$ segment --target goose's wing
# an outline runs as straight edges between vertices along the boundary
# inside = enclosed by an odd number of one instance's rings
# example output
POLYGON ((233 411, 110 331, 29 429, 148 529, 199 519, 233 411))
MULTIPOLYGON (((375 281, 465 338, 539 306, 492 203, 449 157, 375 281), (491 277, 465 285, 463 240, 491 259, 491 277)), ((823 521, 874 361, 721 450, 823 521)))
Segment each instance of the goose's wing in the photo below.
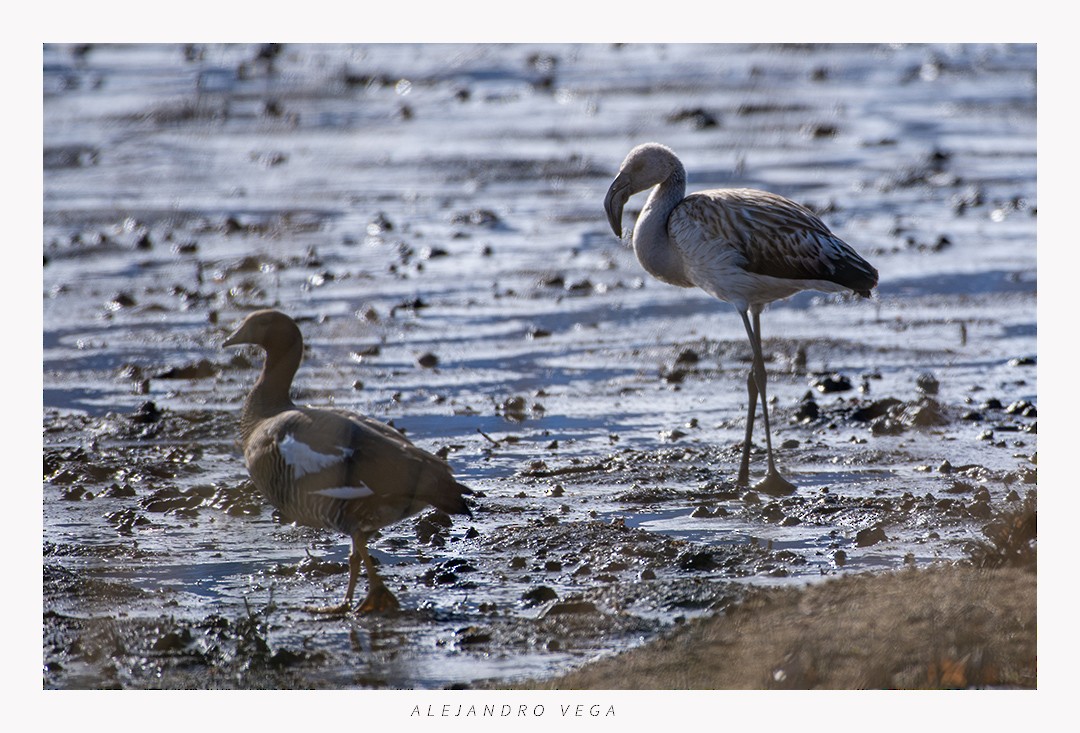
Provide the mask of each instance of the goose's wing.
POLYGON ((252 475, 273 470, 289 479, 265 482, 276 486, 279 496, 271 498, 277 506, 296 506, 294 514, 303 514, 308 506, 322 503, 325 498, 350 502, 383 502, 415 510, 429 504, 457 514, 467 510, 460 495, 469 491, 454 480, 446 462, 414 445, 394 429, 370 418, 340 411, 297 408, 280 414, 257 429, 245 452, 252 475), (285 491, 293 491, 293 496, 280 496, 285 491))

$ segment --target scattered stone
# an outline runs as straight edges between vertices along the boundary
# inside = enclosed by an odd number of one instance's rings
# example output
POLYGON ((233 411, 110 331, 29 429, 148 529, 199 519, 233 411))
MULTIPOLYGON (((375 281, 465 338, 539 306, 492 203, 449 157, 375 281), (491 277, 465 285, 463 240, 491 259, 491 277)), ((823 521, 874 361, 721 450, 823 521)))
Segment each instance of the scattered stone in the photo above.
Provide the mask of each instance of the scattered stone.
POLYGON ((838 374, 833 374, 820 377, 811 383, 819 392, 826 393, 833 393, 852 389, 851 381, 848 377, 838 374))
POLYGON ((1004 409, 1007 414, 1018 414, 1024 417, 1037 417, 1037 411, 1034 405, 1025 400, 1021 400, 1012 403, 1004 409))
POLYGON ((771 502, 764 507, 762 511, 762 516, 765 521, 776 523, 782 520, 786 516, 781 506, 776 502, 771 502))
POLYGON ((497 406, 497 411, 507 419, 516 422, 523 422, 526 416, 526 400, 520 396, 514 396, 506 399, 497 406))
POLYGON ((131 415, 131 422, 138 424, 144 424, 155 423, 161 419, 162 413, 160 409, 151 401, 146 401, 131 415))
POLYGON ((216 366, 208 360, 204 358, 195 363, 179 367, 173 367, 155 375, 154 378, 159 379, 202 379, 209 378, 217 374, 218 370, 216 366))
POLYGON ((680 569, 688 571, 705 571, 710 570, 716 567, 716 563, 712 552, 708 551, 686 552, 678 558, 678 565, 680 569))
POLYGON ((451 223, 485 227, 495 227, 501 223, 499 217, 492 211, 485 209, 477 209, 467 212, 460 212, 452 216, 451 223))
POLYGON ((930 395, 936 395, 939 390, 939 383, 936 377, 930 373, 922 373, 916 379, 916 387, 925 394, 930 395))
POLYGON ((128 294, 120 292, 114 295, 110 299, 106 304, 107 309, 112 310, 116 310, 133 307, 136 303, 134 298, 128 294))
POLYGON ((521 596, 526 606, 533 606, 557 599, 558 595, 554 590, 547 586, 539 586, 526 592, 521 596))
POLYGON ((801 400, 799 408, 794 414, 792 418, 794 422, 805 423, 815 421, 820 417, 820 409, 811 391, 807 391, 801 400))
POLYGON ((889 540, 881 526, 860 530, 856 535, 856 545, 860 547, 871 546, 889 540))
POLYGON ((700 357, 693 349, 685 348, 678 355, 675 360, 675 364, 698 364, 700 357))
POLYGON ((665 368, 661 373, 662 380, 669 384, 681 384, 684 380, 688 372, 686 369, 680 368, 669 369, 665 368))
POLYGON ((492 640, 492 636, 490 632, 476 630, 476 627, 469 627, 458 631, 458 643, 465 646, 488 643, 492 640))
POLYGON ((859 421, 870 421, 887 415, 892 408, 903 404, 900 400, 893 398, 886 398, 877 400, 866 406, 859 408, 852 413, 852 418, 859 421))
POLYGON ((703 108, 698 107, 689 109, 680 110, 668 115, 666 119, 668 123, 675 124, 683 122, 690 122, 693 129, 700 130, 715 128, 719 126, 719 121, 715 114, 703 108))
POLYGON ((900 422, 909 427, 927 427, 947 425, 949 421, 942 407, 933 399, 927 398, 917 403, 905 404, 896 417, 900 422))

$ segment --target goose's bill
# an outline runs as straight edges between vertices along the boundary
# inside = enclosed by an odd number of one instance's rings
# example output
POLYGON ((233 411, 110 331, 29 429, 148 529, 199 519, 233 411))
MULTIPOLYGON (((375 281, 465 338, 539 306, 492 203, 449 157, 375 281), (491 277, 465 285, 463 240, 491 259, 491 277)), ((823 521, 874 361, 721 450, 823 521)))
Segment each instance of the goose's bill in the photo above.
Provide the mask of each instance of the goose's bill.
POLYGON ((246 336, 244 325, 243 323, 226 338, 222 345, 223 348, 251 343, 250 341, 246 336))
POLYGON ((630 187, 628 178, 621 173, 613 181, 606 195, 604 205, 610 226, 617 237, 622 238, 622 217, 625 204, 630 196, 630 187))

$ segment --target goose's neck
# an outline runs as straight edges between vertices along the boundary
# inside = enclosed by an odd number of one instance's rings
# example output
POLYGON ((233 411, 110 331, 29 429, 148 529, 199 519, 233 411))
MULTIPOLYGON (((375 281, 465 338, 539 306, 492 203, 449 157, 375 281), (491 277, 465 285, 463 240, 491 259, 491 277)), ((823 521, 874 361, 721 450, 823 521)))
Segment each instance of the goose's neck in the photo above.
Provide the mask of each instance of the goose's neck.
POLYGON ((289 394, 293 379, 300 365, 303 350, 302 343, 295 343, 283 351, 274 350, 268 351, 259 377, 245 401, 241 414, 241 429, 242 439, 246 442, 258 423, 294 406, 289 394))
POLYGON ((686 187, 686 176, 684 168, 679 163, 671 175, 654 187, 636 223, 632 240, 635 254, 645 270, 661 281, 678 286, 687 287, 693 286, 686 276, 681 258, 670 240, 668 225, 670 216, 684 196, 686 187))

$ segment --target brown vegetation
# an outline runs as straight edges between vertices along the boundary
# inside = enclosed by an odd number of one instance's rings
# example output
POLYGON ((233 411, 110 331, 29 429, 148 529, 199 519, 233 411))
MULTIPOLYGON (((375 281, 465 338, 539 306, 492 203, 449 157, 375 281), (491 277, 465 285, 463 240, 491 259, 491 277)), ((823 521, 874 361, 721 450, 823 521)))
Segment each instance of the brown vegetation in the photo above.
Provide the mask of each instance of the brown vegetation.
POLYGON ((1033 688, 1037 687, 1036 496, 1033 491, 1016 509, 999 514, 984 529, 987 540, 968 547, 972 563, 882 574, 850 575, 803 588, 755 589, 749 597, 722 614, 697 619, 660 640, 528 687, 539 689, 847 689, 886 688, 923 689, 986 687, 1033 688))
POLYGON ((541 689, 764 689, 958 688, 996 686, 1031 688, 1036 687, 1036 574, 1033 569, 1009 568, 990 570, 965 567, 940 567, 878 575, 848 576, 800 589, 758 590, 728 613, 695 620, 663 639, 530 687, 541 689))

